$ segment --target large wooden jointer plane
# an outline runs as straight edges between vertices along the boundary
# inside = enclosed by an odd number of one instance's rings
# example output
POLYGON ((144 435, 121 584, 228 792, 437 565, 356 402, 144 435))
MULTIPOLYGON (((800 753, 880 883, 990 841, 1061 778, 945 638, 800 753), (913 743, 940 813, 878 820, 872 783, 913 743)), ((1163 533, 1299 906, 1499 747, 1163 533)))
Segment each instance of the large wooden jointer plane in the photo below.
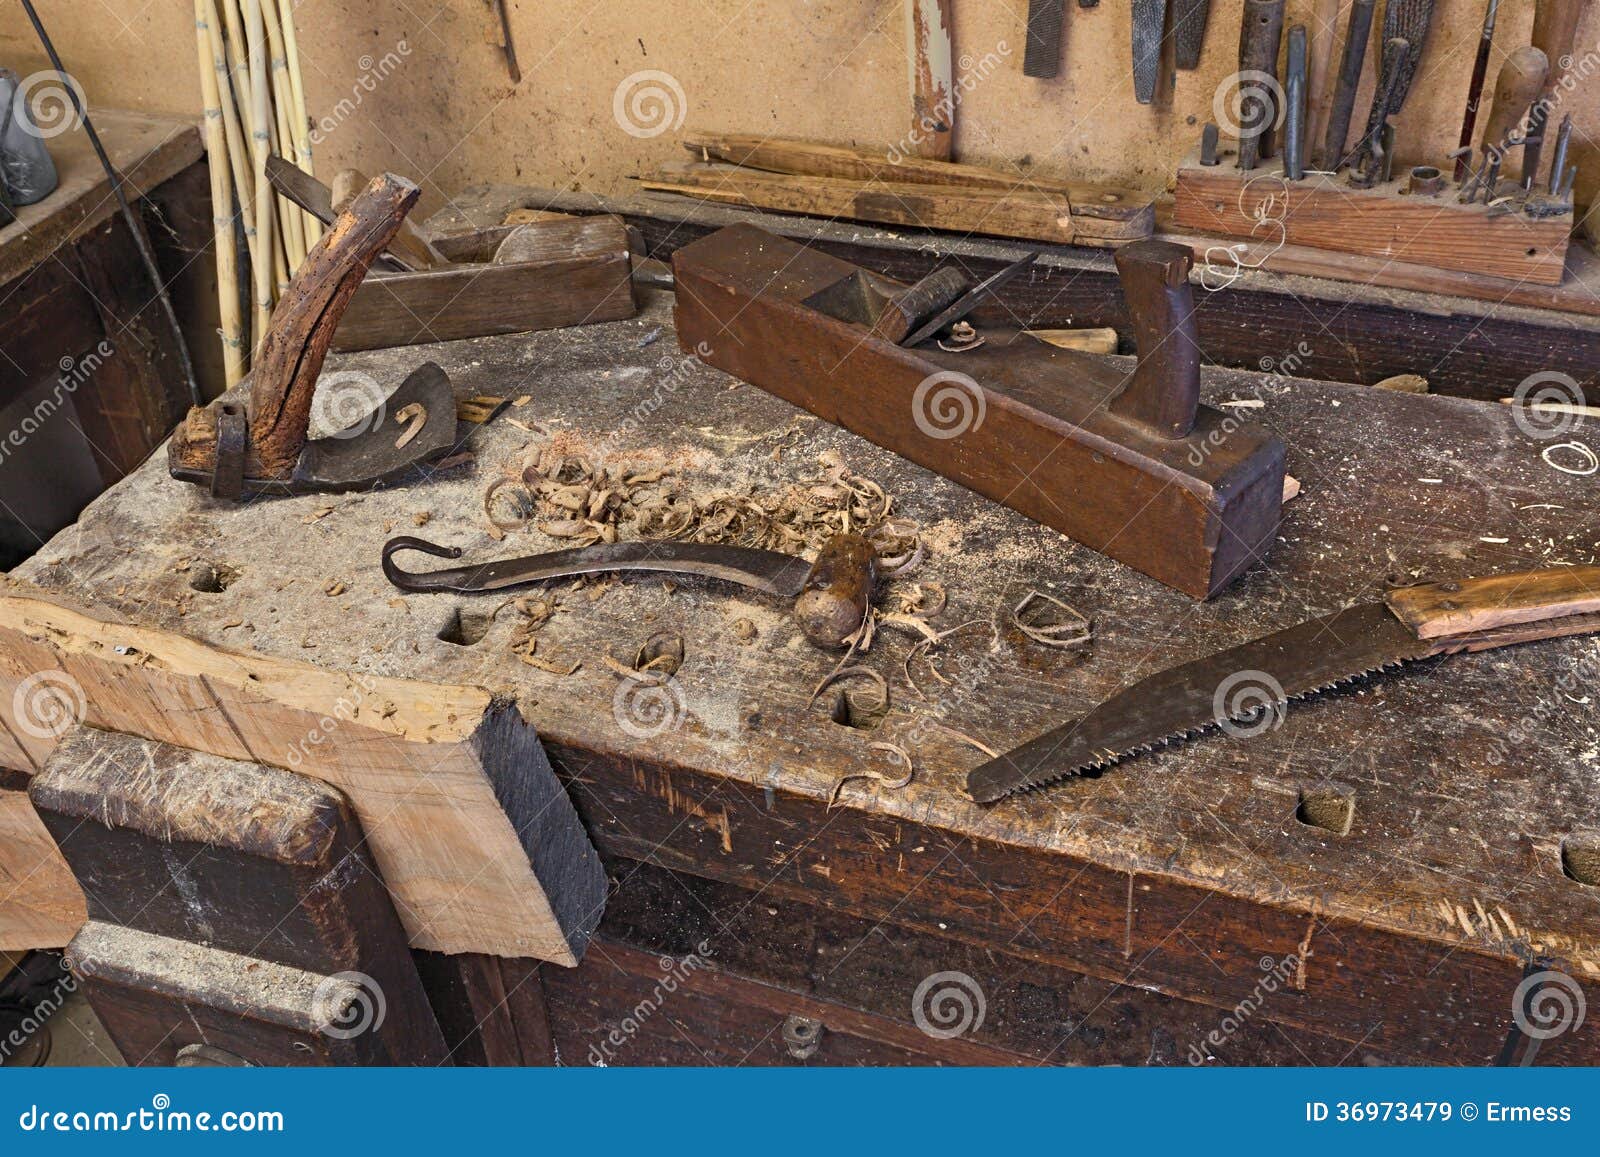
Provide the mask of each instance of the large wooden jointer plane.
POLYGON ((1212 597, 1267 551, 1278 528, 1284 485, 1285 447, 1270 433, 1199 403, 1199 361, 1187 249, 1158 241, 1134 242, 1115 253, 1141 356, 1131 373, 1119 362, 1046 344, 1019 330, 978 330, 983 344, 956 352, 933 340, 910 348, 897 342, 950 304, 948 267, 911 287, 749 226, 736 224, 681 248, 674 255, 677 333, 684 349, 725 370, 1196 598, 1212 597))

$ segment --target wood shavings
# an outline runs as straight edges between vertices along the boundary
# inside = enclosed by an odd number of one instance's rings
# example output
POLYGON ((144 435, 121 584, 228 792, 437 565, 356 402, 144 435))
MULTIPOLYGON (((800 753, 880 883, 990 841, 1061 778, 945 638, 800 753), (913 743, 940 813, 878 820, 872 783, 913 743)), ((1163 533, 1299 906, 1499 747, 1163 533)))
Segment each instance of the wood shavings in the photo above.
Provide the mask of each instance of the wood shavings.
POLYGON ((520 529, 533 517, 534 504, 532 495, 522 483, 510 478, 500 478, 491 483, 484 495, 482 506, 485 515, 491 526, 504 533, 520 529), (502 491, 506 492, 506 500, 512 504, 514 517, 505 520, 497 516, 494 509, 494 500, 502 491))
POLYGON ((1550 467, 1562 473, 1575 476, 1588 476, 1600 471, 1600 458, 1593 449, 1584 443, 1576 441, 1569 441, 1546 446, 1541 453, 1541 459, 1550 467), (1571 465, 1556 461, 1551 455, 1558 451, 1575 456, 1581 465, 1571 465))
POLYGON ((844 774, 836 780, 830 792, 827 806, 831 809, 836 804, 840 791, 846 782, 861 779, 875 780, 885 788, 896 790, 902 789, 911 783, 914 773, 911 754, 904 747, 888 742, 878 741, 867 744, 869 750, 882 752, 888 755, 892 763, 905 769, 905 775, 894 780, 874 769, 844 774))
POLYGON ((921 689, 916 683, 912 671, 912 664, 919 655, 925 657, 929 672, 937 681, 946 686, 950 686, 950 680, 946 679, 932 661, 931 650, 945 639, 975 625, 988 623, 987 619, 975 618, 936 633, 932 638, 926 638, 909 651, 903 663, 903 671, 907 685, 919 698, 926 698, 921 689))
POLYGON ((934 582, 916 583, 910 590, 897 593, 899 613, 926 619, 936 617, 947 607, 948 596, 944 585, 934 582))
POLYGON ((1406 373, 1392 376, 1375 383, 1372 388, 1412 394, 1427 394, 1430 389, 1429 381, 1421 375, 1406 373))
POLYGON ((824 690, 838 682, 853 678, 865 679, 879 692, 879 701, 868 710, 887 709, 889 698, 889 691, 887 683, 879 673, 869 668, 857 665, 838 668, 822 679, 816 686, 807 702, 807 707, 814 703, 824 690))
POLYGON ((478 425, 487 424, 513 403, 507 398, 489 395, 477 395, 472 397, 456 401, 456 415, 459 420, 478 425))
POLYGON ((321 520, 334 512, 335 507, 331 506, 324 506, 314 511, 301 520, 302 524, 309 525, 321 520))
POLYGON ((758 636, 757 628, 749 618, 740 618, 732 624, 732 633, 739 642, 746 645, 753 643, 758 636))
POLYGON ((431 512, 425 511, 413 513, 412 518, 413 525, 420 527, 425 526, 432 518, 431 512))
POLYGON ((335 597, 344 593, 347 589, 346 583, 341 580, 332 580, 324 587, 324 593, 331 597, 335 597))
POLYGON ((1091 622, 1077 610, 1054 596, 1031 589, 1011 610, 1011 622, 1029 639, 1048 647, 1067 649, 1084 646, 1091 641, 1093 632, 1091 622), (1047 624, 1025 622, 1022 617, 1026 610, 1037 603, 1047 603, 1059 609, 1066 617, 1059 622, 1047 624))
POLYGON ((407 426, 395 443, 395 448, 402 448, 415 439, 427 422, 427 409, 420 403, 412 402, 394 414, 395 422, 407 426))
POLYGON ((931 720, 928 726, 972 747, 991 759, 999 758, 999 753, 975 738, 945 724, 931 720))
POLYGON ((902 577, 914 572, 920 565, 924 557, 924 544, 917 524, 909 519, 897 518, 883 521, 866 535, 878 555, 878 568, 880 576, 885 578, 902 577))

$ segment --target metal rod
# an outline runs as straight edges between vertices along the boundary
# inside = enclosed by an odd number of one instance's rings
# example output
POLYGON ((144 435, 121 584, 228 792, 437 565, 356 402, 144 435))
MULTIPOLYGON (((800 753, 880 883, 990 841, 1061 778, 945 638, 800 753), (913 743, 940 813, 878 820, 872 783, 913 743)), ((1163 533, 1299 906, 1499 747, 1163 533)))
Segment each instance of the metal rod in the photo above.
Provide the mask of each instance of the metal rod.
POLYGON ((1286 69, 1285 101, 1287 106, 1284 136, 1284 173, 1289 180, 1299 180, 1304 176, 1306 97, 1308 58, 1308 37, 1305 25, 1297 24, 1290 28, 1286 69))
POLYGON ((108 178, 122 218, 132 234, 141 259, 153 283, 174 341, 182 374, 194 405, 203 406, 204 399, 197 381, 184 336, 142 222, 135 215, 127 199, 122 179, 113 166, 66 70, 33 5, 33 0, 22 0, 23 7, 63 86, 108 178))
MULTIPOLYGON (((1500 0, 1488 0, 1477 52, 1468 92, 1459 144, 1466 147, 1472 144, 1476 120, 1478 114, 1490 56, 1497 18, 1497 12, 1500 0)), ((1457 160, 1455 174, 1458 181, 1462 178, 1467 166, 1465 156, 1457 160)))

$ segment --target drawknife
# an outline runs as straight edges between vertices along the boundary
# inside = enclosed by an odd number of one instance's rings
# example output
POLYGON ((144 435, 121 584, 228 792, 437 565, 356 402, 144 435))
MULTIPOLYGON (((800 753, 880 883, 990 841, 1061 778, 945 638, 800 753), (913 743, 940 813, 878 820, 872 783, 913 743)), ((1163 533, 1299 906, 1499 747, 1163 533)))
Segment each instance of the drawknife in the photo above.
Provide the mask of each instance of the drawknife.
POLYGON ((1479 579, 1421 584, 1390 590, 1381 601, 1350 607, 1161 672, 1128 686, 1078 720, 1065 724, 973 769, 966 785, 972 799, 983 804, 1071 776, 1097 771, 1135 755, 1218 728, 1260 722, 1266 712, 1281 712, 1285 704, 1374 673, 1430 657, 1485 650, 1529 641, 1600 631, 1600 566, 1573 566, 1532 570, 1479 579))

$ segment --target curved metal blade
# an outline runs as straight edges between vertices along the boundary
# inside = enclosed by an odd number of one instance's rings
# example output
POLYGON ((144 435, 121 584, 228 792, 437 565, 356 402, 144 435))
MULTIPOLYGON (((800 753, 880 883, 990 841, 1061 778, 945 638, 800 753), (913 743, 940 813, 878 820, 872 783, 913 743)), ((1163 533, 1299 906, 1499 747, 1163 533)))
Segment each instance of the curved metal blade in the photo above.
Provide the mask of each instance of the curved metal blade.
POLYGON ((1048 732, 974 769, 968 776, 968 793, 980 804, 1115 763, 1130 756, 1234 722, 1250 726, 1275 726, 1288 700, 1300 698, 1380 670, 1437 653, 1437 649, 1417 637, 1380 602, 1350 608, 1157 673, 1122 690, 1078 720, 1048 732))
POLYGON ((698 575, 720 579, 780 596, 799 596, 811 565, 803 559, 773 551, 724 545, 652 541, 605 544, 424 572, 405 572, 390 563, 387 556, 401 549, 416 549, 412 540, 398 540, 385 548, 385 570, 393 584, 407 590, 469 593, 504 589, 545 580, 593 573, 637 570, 698 575))

